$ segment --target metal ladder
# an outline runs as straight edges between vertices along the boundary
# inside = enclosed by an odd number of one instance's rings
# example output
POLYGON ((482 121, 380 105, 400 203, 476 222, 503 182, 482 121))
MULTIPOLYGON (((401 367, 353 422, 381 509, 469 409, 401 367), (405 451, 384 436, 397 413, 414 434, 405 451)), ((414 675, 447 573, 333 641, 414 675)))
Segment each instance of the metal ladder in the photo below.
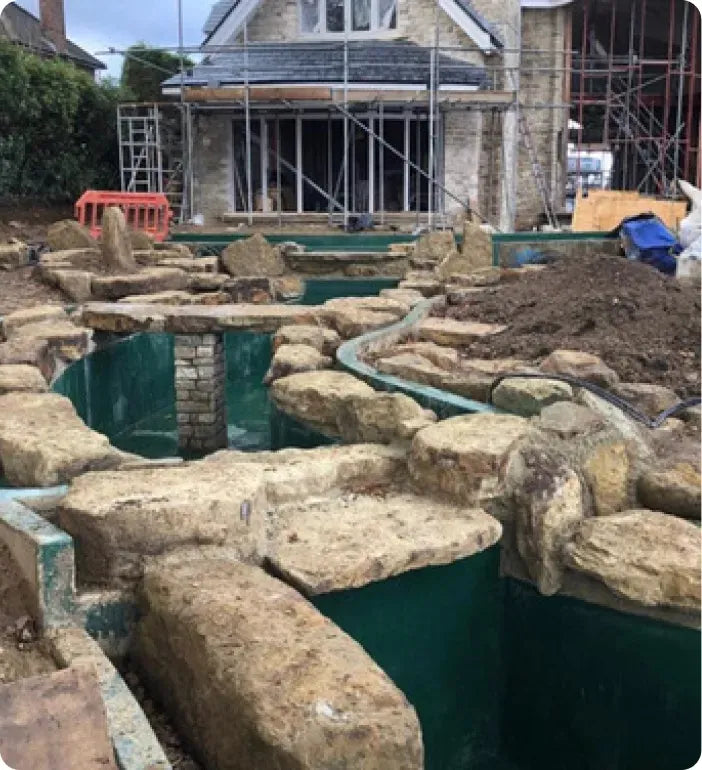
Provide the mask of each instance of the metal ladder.
POLYGON ((521 140, 529 155, 532 171, 543 205, 549 225, 554 228, 558 228, 558 221, 550 201, 548 189, 545 176, 537 155, 530 131, 524 113, 520 111, 519 114, 518 123, 521 140))

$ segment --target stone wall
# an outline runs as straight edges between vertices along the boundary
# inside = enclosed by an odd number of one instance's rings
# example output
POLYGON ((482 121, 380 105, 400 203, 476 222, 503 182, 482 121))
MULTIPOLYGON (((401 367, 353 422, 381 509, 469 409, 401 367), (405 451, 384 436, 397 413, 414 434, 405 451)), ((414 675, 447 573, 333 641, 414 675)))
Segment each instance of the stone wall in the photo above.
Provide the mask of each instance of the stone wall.
MULTIPOLYGON (((476 207, 479 197, 479 172, 482 144, 482 114, 477 111, 461 111, 447 111, 444 116, 444 156, 445 160, 444 185, 453 194, 476 207)), ((447 212, 460 212, 462 206, 456 201, 445 195, 445 207, 447 212)))
POLYGON ((233 210, 234 206, 233 147, 233 130, 232 125, 233 113, 218 112, 198 115, 193 119, 194 147, 193 161, 194 183, 194 213, 201 213, 211 220, 225 212, 233 210))

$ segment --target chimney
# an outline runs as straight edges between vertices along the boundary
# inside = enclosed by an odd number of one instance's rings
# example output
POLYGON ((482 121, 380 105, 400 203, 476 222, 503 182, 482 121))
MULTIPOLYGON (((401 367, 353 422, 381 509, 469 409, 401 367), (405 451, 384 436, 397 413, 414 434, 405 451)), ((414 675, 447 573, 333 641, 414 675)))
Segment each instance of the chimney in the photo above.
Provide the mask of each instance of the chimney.
POLYGON ((64 53, 66 49, 66 36, 65 23, 64 4, 63 0, 40 0, 40 17, 41 29, 43 36, 53 43, 58 53, 64 53))

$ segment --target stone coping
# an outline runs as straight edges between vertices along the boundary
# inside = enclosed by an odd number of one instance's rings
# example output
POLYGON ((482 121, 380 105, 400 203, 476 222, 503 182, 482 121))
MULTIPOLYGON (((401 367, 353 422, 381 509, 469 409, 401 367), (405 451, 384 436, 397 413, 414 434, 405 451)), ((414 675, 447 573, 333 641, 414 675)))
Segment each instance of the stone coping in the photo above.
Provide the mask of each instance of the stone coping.
POLYGON ((180 306, 113 303, 86 303, 82 311, 82 323, 95 330, 122 333, 140 332, 190 334, 242 331, 273 332, 283 325, 301 323, 317 323, 317 307, 282 304, 261 305, 251 304, 234 304, 211 306, 180 306))

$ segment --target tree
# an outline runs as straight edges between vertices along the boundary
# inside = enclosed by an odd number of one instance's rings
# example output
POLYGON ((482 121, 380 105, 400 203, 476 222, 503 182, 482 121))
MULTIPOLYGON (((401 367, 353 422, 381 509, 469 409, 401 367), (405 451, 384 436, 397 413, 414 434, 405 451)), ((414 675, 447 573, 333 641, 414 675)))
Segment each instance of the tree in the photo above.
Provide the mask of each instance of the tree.
MULTIPOLYGON (((121 76, 121 86, 133 101, 144 102, 152 102, 163 101, 161 83, 168 78, 180 72, 181 61, 179 56, 171 53, 150 47, 142 42, 130 47, 126 53, 121 76)), ((186 56, 183 63, 186 69, 192 67, 194 62, 186 56)))

